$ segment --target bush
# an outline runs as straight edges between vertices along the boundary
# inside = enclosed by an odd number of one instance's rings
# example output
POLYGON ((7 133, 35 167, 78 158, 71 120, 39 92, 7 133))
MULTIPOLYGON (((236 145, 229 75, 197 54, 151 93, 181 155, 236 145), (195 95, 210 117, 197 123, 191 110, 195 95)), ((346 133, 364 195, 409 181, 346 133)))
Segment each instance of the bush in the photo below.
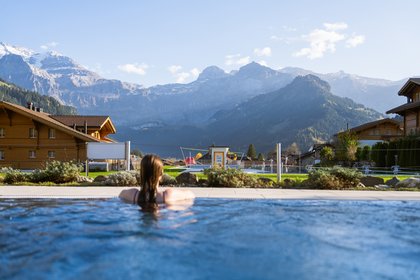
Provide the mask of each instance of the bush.
POLYGON ((257 179, 249 175, 238 169, 226 169, 226 170, 215 168, 207 169, 203 172, 208 178, 208 183, 210 187, 230 187, 234 188, 247 187, 258 187, 259 185, 257 179))
POLYGON ((104 184, 110 186, 130 186, 137 185, 137 179, 134 173, 123 171, 119 172, 108 175, 106 180, 105 180, 104 184))
POLYGON ((274 181, 269 178, 261 177, 257 179, 258 185, 260 187, 273 187, 274 185, 274 181))
POLYGON ((50 161, 44 170, 35 170, 31 175, 30 181, 35 183, 42 182, 51 182, 59 184, 63 183, 76 182, 82 169, 81 165, 75 164, 77 163, 70 162, 50 161))
POLYGON ((177 184, 177 182, 175 178, 167 174, 164 174, 161 180, 160 184, 163 185, 173 185, 177 184))
POLYGON ((5 175, 3 181, 4 183, 9 184, 13 184, 21 182, 25 182, 30 181, 30 174, 28 173, 21 172, 21 171, 10 168, 5 168, 1 171, 5 173, 5 175))
POLYGON ((322 168, 313 170, 309 172, 308 179, 304 184, 312 188, 323 189, 333 189, 333 190, 354 188, 357 187, 360 182, 361 177, 363 176, 362 173, 355 169, 344 168, 338 167, 332 168, 322 168))

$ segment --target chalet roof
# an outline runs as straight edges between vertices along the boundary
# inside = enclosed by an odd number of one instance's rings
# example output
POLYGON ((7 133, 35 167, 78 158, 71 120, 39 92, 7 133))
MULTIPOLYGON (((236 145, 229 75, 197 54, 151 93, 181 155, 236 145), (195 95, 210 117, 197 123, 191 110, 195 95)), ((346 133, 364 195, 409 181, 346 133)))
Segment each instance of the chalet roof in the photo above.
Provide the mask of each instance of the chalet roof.
POLYGON ((351 128, 350 131, 354 132, 358 132, 363 130, 377 126, 381 124, 390 123, 396 126, 400 126, 400 122, 397 121, 389 118, 384 118, 386 119, 382 119, 374 121, 360 125, 356 127, 351 128))
POLYGON ((311 150, 313 151, 310 151, 303 153, 299 155, 298 156, 297 158, 301 160, 305 158, 312 157, 314 154, 315 156, 316 151, 315 150, 311 150))
POLYGON ((87 127, 101 128, 108 123, 110 127, 114 134, 116 130, 111 120, 108 116, 98 116, 70 115, 51 115, 50 117, 66 125, 72 127, 74 124, 78 127, 83 127, 86 121, 87 127))
POLYGON ((418 102, 413 102, 404 104, 400 106, 394 108, 386 112, 388 114, 392 113, 399 114, 403 112, 411 109, 420 108, 420 101, 416 101, 418 102))
POLYGON ((34 120, 38 122, 59 130, 71 135, 83 141, 90 142, 100 142, 100 140, 87 134, 82 133, 69 127, 62 123, 52 118, 47 113, 34 111, 19 105, 3 101, 0 101, 0 107, 2 107, 17 113, 19 113, 24 116, 34 120))
POLYGON ((398 94, 399 95, 408 96, 408 95, 413 88, 413 87, 418 86, 420 86, 420 78, 410 78, 399 91, 398 94))
POLYGON ((314 144, 310 147, 309 152, 318 150, 322 150, 325 147, 335 147, 330 143, 316 143, 314 144))
POLYGON ((106 116, 91 116, 71 115, 50 115, 50 117, 66 125, 71 126, 75 124, 77 126, 84 126, 84 122, 86 121, 88 126, 91 127, 99 127, 106 121, 108 117, 106 116))

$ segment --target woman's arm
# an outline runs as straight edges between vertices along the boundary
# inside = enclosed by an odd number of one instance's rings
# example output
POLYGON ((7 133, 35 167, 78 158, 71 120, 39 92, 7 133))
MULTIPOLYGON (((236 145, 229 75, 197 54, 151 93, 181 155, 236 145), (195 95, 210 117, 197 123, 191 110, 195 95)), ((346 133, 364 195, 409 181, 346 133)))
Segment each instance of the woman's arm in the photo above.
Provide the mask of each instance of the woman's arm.
POLYGON ((135 188, 130 188, 132 189, 128 189, 122 190, 120 194, 119 193, 119 198, 125 201, 126 202, 134 204, 137 204, 137 197, 139 190, 135 188))
POLYGON ((170 188, 164 191, 164 202, 166 203, 170 203, 178 201, 187 200, 191 200, 195 198, 195 197, 194 193, 188 190, 183 190, 170 188))

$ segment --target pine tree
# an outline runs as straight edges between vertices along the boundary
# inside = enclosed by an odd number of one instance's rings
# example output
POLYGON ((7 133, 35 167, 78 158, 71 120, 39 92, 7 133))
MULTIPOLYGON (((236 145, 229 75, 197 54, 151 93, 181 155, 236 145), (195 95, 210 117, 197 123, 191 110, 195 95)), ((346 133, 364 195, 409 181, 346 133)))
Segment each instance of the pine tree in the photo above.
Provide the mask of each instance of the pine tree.
POLYGON ((264 154, 260 153, 258 155, 258 161, 264 161, 265 160, 263 155, 264 154))
POLYGON ((397 153, 398 153, 397 148, 397 142, 395 141, 393 141, 389 143, 388 148, 386 152, 386 166, 389 167, 393 166, 394 165, 399 164, 395 162, 397 153))
POLYGON ((371 150, 370 146, 366 145, 365 145, 362 150, 361 155, 362 160, 366 161, 370 161, 370 154, 371 150))
POLYGON ((255 160, 257 157, 257 153, 254 145, 252 144, 250 144, 248 148, 247 155, 247 156, 253 160, 255 160))

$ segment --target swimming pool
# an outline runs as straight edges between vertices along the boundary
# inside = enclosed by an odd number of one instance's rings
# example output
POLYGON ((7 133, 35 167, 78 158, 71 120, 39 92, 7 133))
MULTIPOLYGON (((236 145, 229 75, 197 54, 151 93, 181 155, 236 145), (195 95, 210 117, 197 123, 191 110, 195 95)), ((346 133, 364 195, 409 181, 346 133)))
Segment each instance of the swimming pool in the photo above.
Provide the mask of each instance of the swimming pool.
POLYGON ((187 210, 177 211, 163 209, 156 215, 140 212, 136 206, 122 203, 116 199, 104 200, 2 199, 0 203, 0 279, 125 279, 129 278, 146 279, 414 279, 420 276, 420 202, 382 201, 246 200, 197 199, 194 205, 187 210))

